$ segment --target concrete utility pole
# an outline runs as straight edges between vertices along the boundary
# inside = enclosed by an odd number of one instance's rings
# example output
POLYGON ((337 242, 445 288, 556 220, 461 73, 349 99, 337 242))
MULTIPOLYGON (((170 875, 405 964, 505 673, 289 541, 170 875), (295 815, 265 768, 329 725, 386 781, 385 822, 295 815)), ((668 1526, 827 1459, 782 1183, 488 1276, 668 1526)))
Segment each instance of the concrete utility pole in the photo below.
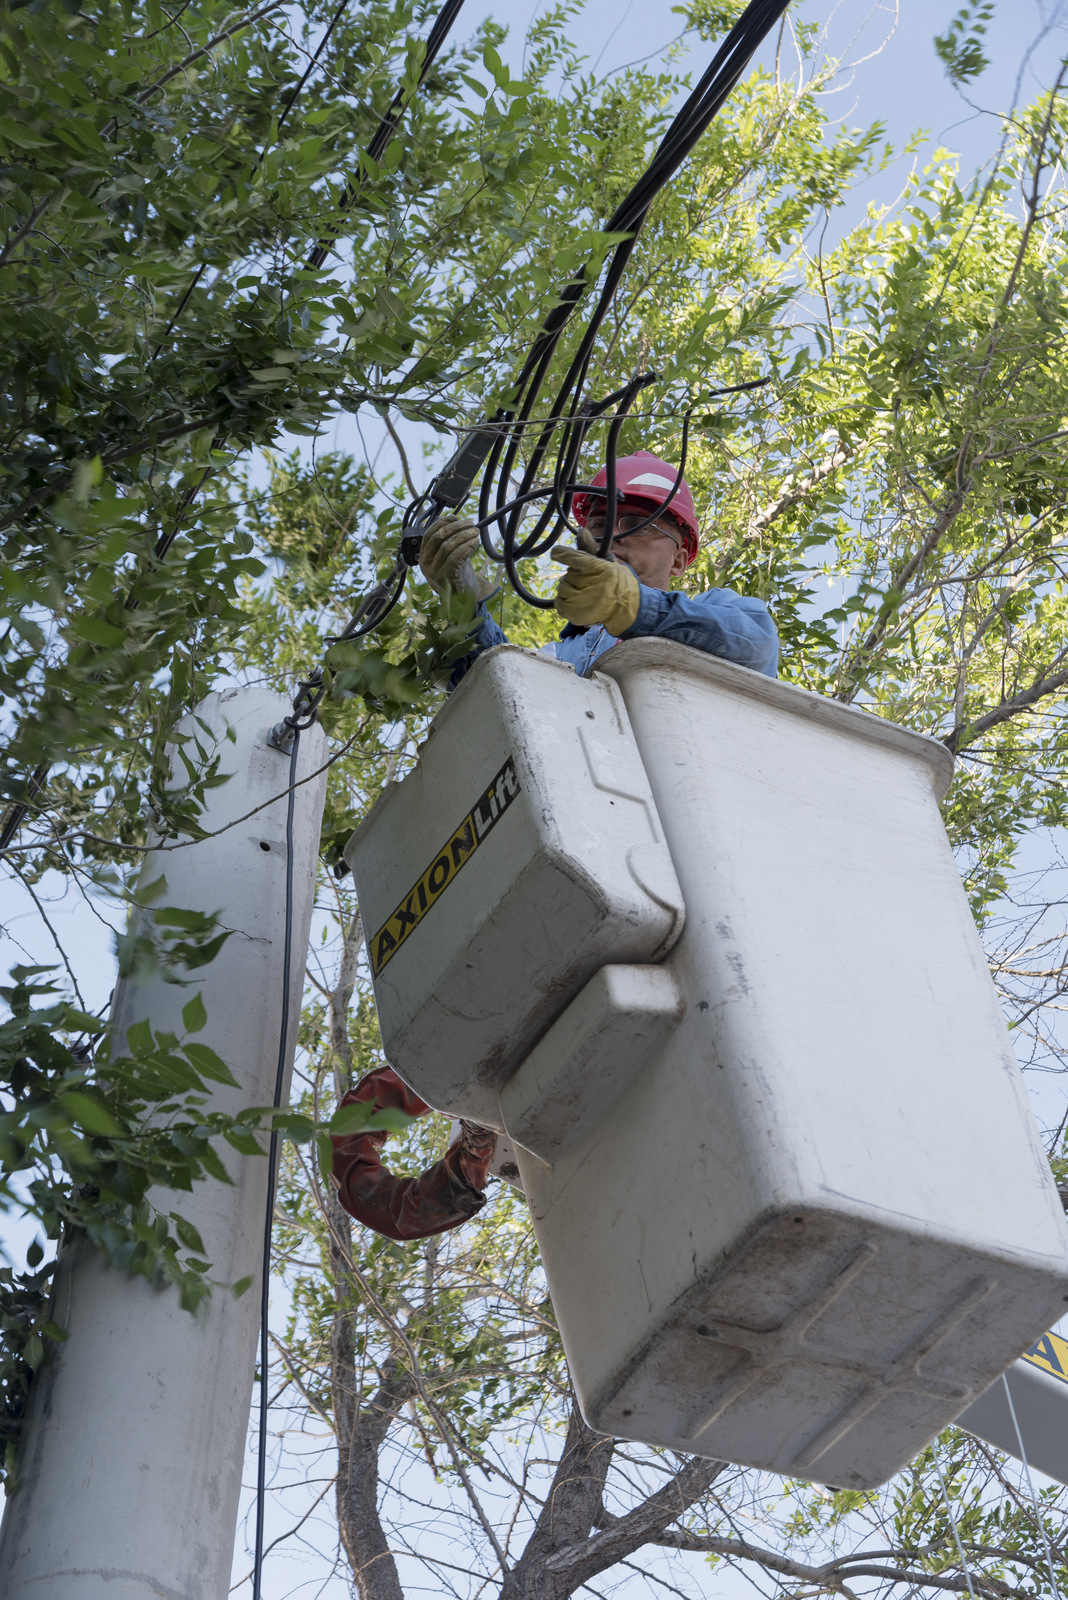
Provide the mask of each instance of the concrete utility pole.
MULTIPOLYGON (((178 1210, 200 1230, 215 1279, 231 1283, 251 1274, 254 1286, 239 1300, 219 1289, 193 1315, 180 1309, 176 1292, 114 1270, 83 1240, 61 1254, 54 1317, 70 1334, 34 1382, 20 1458, 21 1489, 7 1506, 0 1536, 0 1592, 5 1600, 223 1600, 228 1588, 255 1361, 268 1162, 223 1148, 234 1186, 207 1180, 187 1196, 165 1191, 155 1196, 162 1210, 178 1210)), ((230 782, 208 790, 202 824, 213 836, 192 846, 148 855, 141 881, 167 876, 166 905, 219 914, 221 926, 236 930, 191 985, 120 983, 112 1012, 118 1036, 139 1019, 182 1035, 181 1009, 199 989, 209 1021, 198 1037, 218 1051, 239 1083, 237 1090, 214 1085, 210 1107, 230 1111, 273 1100, 281 1022, 289 758, 267 744, 267 733, 290 710, 285 698, 263 689, 237 689, 209 695, 195 713, 215 733, 230 782)), ((292 956, 287 1076, 292 1067, 313 900, 318 838, 326 781, 322 768, 327 741, 316 726, 301 735, 294 821, 292 956)), ((190 718, 177 731, 195 730, 190 718)))

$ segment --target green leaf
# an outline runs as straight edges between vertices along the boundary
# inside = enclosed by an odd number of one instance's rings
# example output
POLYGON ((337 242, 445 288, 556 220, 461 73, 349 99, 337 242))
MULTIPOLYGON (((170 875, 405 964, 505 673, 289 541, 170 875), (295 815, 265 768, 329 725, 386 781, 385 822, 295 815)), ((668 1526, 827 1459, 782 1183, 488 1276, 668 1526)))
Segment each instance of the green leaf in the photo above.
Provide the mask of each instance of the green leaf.
POLYGON ((126 1035, 128 1047, 132 1056, 136 1058, 142 1058, 152 1053, 155 1047, 151 1026, 146 1019, 129 1026, 126 1035))
POLYGON ((391 1108, 380 1108, 375 1110, 367 1125, 370 1130, 382 1130, 401 1133, 405 1132, 417 1118, 391 1108))
POLYGON ((224 1137, 229 1144, 243 1155, 266 1155, 266 1151, 251 1132, 243 1132, 235 1128, 225 1130, 224 1137))
POLYGON ((214 920, 203 913, 195 910, 172 907, 166 907, 156 910, 152 915, 152 920, 159 927, 175 927, 188 932, 197 932, 206 931, 214 925, 214 920))
POLYGON ((21 616, 16 616, 11 619, 14 630, 35 650, 42 651, 46 645, 46 638, 41 628, 32 618, 21 616))
POLYGON ((202 996, 199 991, 182 1009, 183 1026, 187 1032, 198 1032, 206 1025, 207 1016, 202 996))
POLYGON ((121 1137, 127 1132, 103 1102, 82 1090, 66 1090, 60 1097, 59 1104, 76 1124, 92 1134, 103 1137, 121 1137))
POLYGON ((329 1122, 329 1132, 336 1136, 344 1136, 364 1128, 368 1121, 375 1113, 374 1101, 352 1102, 336 1110, 329 1122))
POLYGON ((238 1087, 237 1081, 226 1064, 217 1053, 208 1046, 199 1041, 190 1041, 183 1044, 184 1054, 201 1077, 229 1086, 238 1087))
POLYGON ((311 1119, 296 1112, 283 1110, 275 1113, 272 1119, 272 1125, 275 1131, 288 1138, 295 1143, 305 1142, 311 1139, 315 1131, 315 1124, 311 1119))
POLYGON ((89 616, 73 617, 69 624, 69 631, 74 635, 88 642, 106 648, 116 648, 122 645, 126 637, 125 631, 110 624, 99 618, 89 616))
POLYGON ((175 1225, 176 1231, 181 1242, 186 1249, 193 1251, 198 1255, 204 1255, 205 1248, 199 1233, 193 1225, 177 1213, 171 1212, 170 1216, 175 1225))
POLYGON ((205 1144, 201 1150, 199 1158, 207 1174, 215 1180, 231 1185, 233 1181, 218 1154, 209 1144, 205 1144))
POLYGON ((84 503, 88 500, 92 488, 99 486, 103 479, 103 463, 99 454, 91 458, 81 460, 75 464, 72 493, 75 500, 84 503))
POLYGON ((334 1157, 333 1146, 329 1135, 321 1133, 316 1136, 316 1150, 320 1175, 324 1183, 329 1182, 332 1174, 334 1157))
POLYGON ((104 1023, 97 1017, 73 1007, 67 1009, 65 1021, 67 1028, 71 1030, 96 1036, 104 1031, 104 1023))

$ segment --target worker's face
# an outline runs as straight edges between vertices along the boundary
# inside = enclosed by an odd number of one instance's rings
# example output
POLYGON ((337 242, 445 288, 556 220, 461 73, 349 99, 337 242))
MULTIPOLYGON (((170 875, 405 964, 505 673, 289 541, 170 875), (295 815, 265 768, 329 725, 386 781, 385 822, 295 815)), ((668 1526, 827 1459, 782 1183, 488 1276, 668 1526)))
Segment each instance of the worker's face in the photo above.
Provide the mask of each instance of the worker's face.
MULTIPOLYGON (((664 590, 669 589, 671 579, 686 570, 688 559, 680 528, 665 516, 641 530, 638 525, 645 520, 643 516, 625 513, 619 516, 611 551, 611 558, 631 567, 640 583, 648 587, 664 590)), ((590 514, 586 529, 596 542, 603 536, 605 523, 603 512, 590 514)))

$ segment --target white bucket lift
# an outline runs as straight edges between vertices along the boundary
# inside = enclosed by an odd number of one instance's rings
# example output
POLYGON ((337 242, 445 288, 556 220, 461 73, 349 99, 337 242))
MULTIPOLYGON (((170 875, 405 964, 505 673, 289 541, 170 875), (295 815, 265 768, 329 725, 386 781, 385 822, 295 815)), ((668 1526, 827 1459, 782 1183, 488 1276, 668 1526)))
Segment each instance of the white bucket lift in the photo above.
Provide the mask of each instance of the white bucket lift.
POLYGON ((385 793, 348 847, 368 934, 385 1047, 394 1066, 431 1105, 493 1125, 513 1139, 571 1372, 587 1421, 604 1432, 847 1487, 873 1487, 902 1466, 1062 1313, 1068 1294, 1068 1233, 936 804, 951 778, 951 757, 936 741, 683 647, 651 639, 620 644, 586 681, 561 664, 505 645, 481 657, 438 718, 415 773, 385 793))
POLYGON ((345 849, 359 894, 385 1050, 396 1070, 434 1107, 501 1128, 498 1092, 548 1025, 606 962, 657 961, 678 937, 684 916, 682 895, 619 690, 610 678, 580 679, 568 666, 507 646, 494 652, 488 674, 480 661, 475 692, 455 693, 435 720, 414 772, 388 789, 345 849))

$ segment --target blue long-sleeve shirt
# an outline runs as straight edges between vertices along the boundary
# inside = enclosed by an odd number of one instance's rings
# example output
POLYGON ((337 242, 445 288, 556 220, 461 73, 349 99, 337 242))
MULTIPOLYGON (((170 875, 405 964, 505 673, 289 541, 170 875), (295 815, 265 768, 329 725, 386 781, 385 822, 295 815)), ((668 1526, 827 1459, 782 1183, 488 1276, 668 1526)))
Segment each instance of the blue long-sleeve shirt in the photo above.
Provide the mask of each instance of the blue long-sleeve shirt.
MULTIPOLYGON (((652 636, 673 640, 773 677, 778 675, 778 633, 765 603, 727 589, 712 589, 693 596, 677 591, 664 591, 640 585, 639 612, 633 626, 620 636, 622 640, 652 636)), ((568 624, 559 640, 544 650, 572 666, 582 676, 601 655, 620 641, 600 624, 583 630, 568 624)), ((458 683, 478 655, 508 638, 480 605, 480 625, 474 636, 474 650, 454 667, 450 685, 458 683)))

